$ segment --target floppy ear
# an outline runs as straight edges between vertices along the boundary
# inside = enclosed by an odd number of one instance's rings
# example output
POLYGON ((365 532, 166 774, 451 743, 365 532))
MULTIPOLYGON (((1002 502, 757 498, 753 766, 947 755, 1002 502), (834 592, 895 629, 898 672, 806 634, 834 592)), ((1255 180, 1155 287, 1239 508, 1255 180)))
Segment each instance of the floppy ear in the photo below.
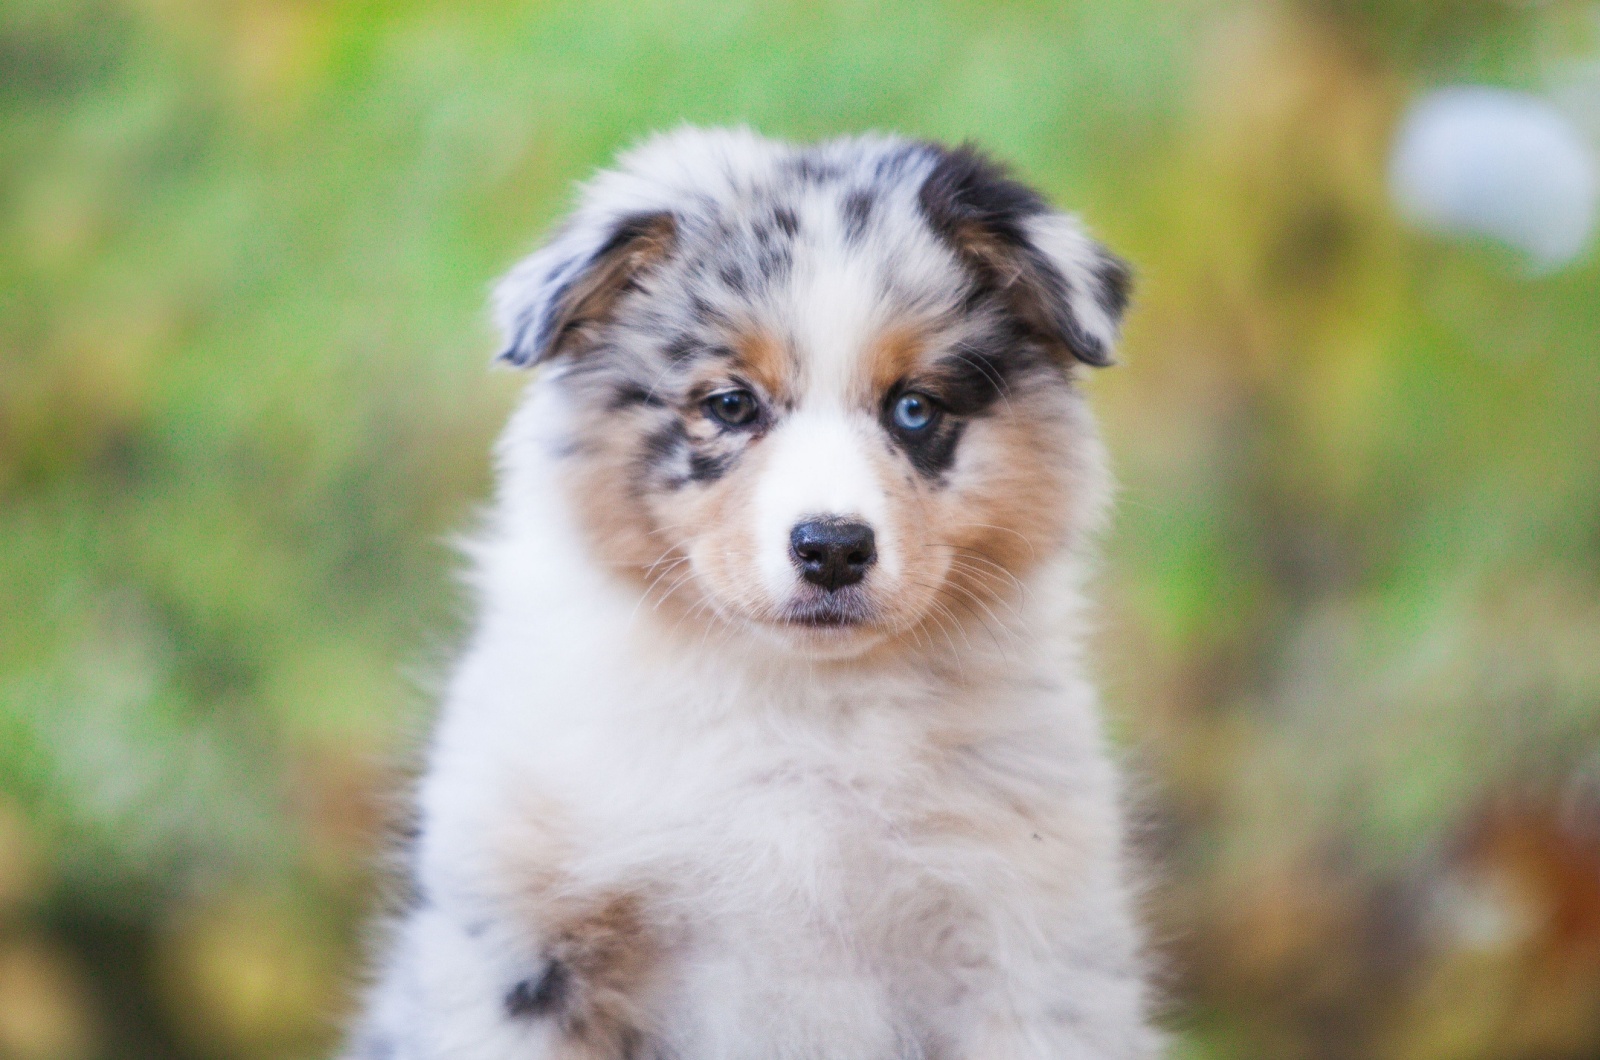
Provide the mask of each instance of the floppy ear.
POLYGON ((544 247, 516 266, 497 286, 494 295, 495 317, 507 343, 498 358, 520 367, 539 364, 559 354, 584 325, 602 318, 642 271, 664 258, 673 245, 677 225, 669 212, 643 212, 610 219, 604 223, 576 217, 544 247))
POLYGON ((1131 286, 1130 266, 1087 235, 1075 217, 1051 209, 1036 192, 1011 178, 1005 169, 969 146, 952 149, 930 144, 935 161, 919 192, 921 207, 933 230, 948 242, 979 279, 1002 295, 1033 332, 1085 364, 1109 366, 1131 286))

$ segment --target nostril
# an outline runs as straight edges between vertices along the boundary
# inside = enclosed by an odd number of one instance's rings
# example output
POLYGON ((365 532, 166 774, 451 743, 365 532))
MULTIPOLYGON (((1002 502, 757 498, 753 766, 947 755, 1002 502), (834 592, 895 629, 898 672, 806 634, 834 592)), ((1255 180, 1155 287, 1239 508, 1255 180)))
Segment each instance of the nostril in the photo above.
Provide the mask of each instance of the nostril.
POLYGON ((803 521, 795 526, 791 533, 791 548, 801 575, 808 581, 831 591, 861 581, 876 559, 874 530, 868 525, 857 521, 837 518, 818 518, 803 521))

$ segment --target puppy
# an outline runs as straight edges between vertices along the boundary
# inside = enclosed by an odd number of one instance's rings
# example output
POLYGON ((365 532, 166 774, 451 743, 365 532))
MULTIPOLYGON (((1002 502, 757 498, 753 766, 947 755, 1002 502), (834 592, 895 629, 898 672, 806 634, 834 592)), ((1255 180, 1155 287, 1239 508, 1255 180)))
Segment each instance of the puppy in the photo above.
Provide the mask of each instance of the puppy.
POLYGON ((399 919, 349 1056, 353 1060, 1132 1060, 1156 1053, 1125 872, 1117 785, 1082 662, 1086 559, 1108 501, 1106 462, 1077 379, 1084 365, 1107 365, 1126 298, 1128 270, 1078 226, 975 151, 872 135, 801 147, 737 131, 683 130, 647 141, 585 186, 573 216, 496 291, 508 364, 539 368, 498 449, 498 496, 471 553, 477 622, 450 684, 418 793, 414 906, 399 919))

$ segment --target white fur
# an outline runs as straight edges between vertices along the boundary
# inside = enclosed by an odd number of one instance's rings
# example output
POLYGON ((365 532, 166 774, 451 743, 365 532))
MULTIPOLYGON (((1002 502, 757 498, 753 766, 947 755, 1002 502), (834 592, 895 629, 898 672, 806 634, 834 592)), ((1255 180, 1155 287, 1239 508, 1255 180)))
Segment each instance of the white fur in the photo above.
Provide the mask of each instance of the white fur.
MULTIPOLYGON (((1093 274, 1092 264, 1099 251, 1078 220, 1070 215, 1051 212, 1034 219, 1027 225, 1031 239, 1067 277, 1080 277, 1093 274)), ((1073 313, 1084 330, 1107 349, 1114 347, 1119 335, 1118 325, 1096 296, 1097 284, 1093 282, 1079 282, 1072 285, 1069 297, 1073 313)))
POLYGON ((896 576, 901 562, 883 487, 863 450, 870 442, 864 435, 874 426, 862 416, 843 413, 831 402, 821 402, 823 409, 804 407, 773 432, 766 444, 770 451, 756 498, 758 561, 770 597, 781 601, 795 591, 797 581, 789 550, 790 531, 801 519, 823 517, 859 520, 877 530, 878 568, 887 576, 896 576))
MULTIPOLYGON (((528 884, 506 869, 553 824, 568 838, 563 870, 578 890, 645 889, 666 935, 666 968, 641 1004, 652 1026, 650 1056, 688 1060, 1134 1060, 1155 1054, 1123 862, 1118 786, 1097 724, 1095 698, 1081 665, 1083 559, 1064 553, 1035 571, 999 636, 952 637, 945 659, 818 658, 760 639, 669 623, 597 565, 562 497, 555 448, 571 415, 555 372, 537 376, 499 447, 501 480, 493 517, 471 552, 479 619, 449 687, 418 793, 421 832, 414 868, 424 903, 399 925, 352 1056, 365 1060, 525 1060, 566 1055, 550 1020, 509 1017, 503 1001, 511 986, 537 972, 547 940, 521 913, 528 884)), ((775 597, 794 584, 785 548, 789 526, 805 514, 857 515, 878 527, 885 566, 897 563, 892 514, 865 451, 874 428, 843 396, 876 301, 869 261, 825 256, 793 304, 815 373, 807 399, 771 438, 758 504, 761 576, 775 597)), ((782 150, 749 134, 688 132, 645 145, 591 185, 569 228, 504 284, 497 304, 510 332, 550 273, 620 213, 668 207, 684 194, 736 194, 736 175, 756 181, 782 150)), ((1091 253, 1080 229, 1052 222, 1037 233, 1064 260, 1091 253)), ((1115 323, 1089 299, 1081 311, 1085 326, 1110 342, 1115 323)), ((917 264, 922 235, 901 236, 907 269, 939 272, 947 263, 917 264)), ((1087 497, 1073 503, 1095 511, 1104 476, 1094 449, 1087 497)))

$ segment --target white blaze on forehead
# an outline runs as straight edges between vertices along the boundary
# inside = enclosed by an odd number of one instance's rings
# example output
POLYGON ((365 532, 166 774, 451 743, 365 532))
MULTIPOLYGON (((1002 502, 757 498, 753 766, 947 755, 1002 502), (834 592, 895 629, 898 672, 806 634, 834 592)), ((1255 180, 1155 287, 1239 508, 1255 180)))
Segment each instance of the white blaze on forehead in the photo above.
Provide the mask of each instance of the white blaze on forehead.
POLYGON ((796 247, 796 258, 785 294, 785 324, 799 365, 794 411, 762 444, 770 449, 754 499, 758 564, 763 582, 774 598, 783 599, 794 591, 799 576, 789 550, 794 525, 808 518, 835 517, 862 521, 874 529, 879 577, 898 578, 903 564, 889 502, 874 454, 883 445, 876 417, 878 395, 870 392, 871 366, 867 363, 894 310, 884 283, 885 247, 860 247, 845 235, 836 202, 820 196, 801 204, 803 242, 796 247))
POLYGON ((841 248, 816 248, 798 263, 790 293, 789 321, 803 372, 798 397, 802 405, 848 408, 856 395, 870 343, 883 324, 884 297, 876 267, 862 256, 850 255, 841 248))
POLYGON ((762 469, 754 500, 759 567, 764 584, 777 599, 785 598, 793 591, 798 576, 790 554, 790 536, 795 525, 806 518, 831 516, 859 520, 874 528, 882 573, 895 576, 900 566, 889 517, 888 499, 869 455, 870 423, 860 414, 802 409, 766 439, 771 453, 762 469))

